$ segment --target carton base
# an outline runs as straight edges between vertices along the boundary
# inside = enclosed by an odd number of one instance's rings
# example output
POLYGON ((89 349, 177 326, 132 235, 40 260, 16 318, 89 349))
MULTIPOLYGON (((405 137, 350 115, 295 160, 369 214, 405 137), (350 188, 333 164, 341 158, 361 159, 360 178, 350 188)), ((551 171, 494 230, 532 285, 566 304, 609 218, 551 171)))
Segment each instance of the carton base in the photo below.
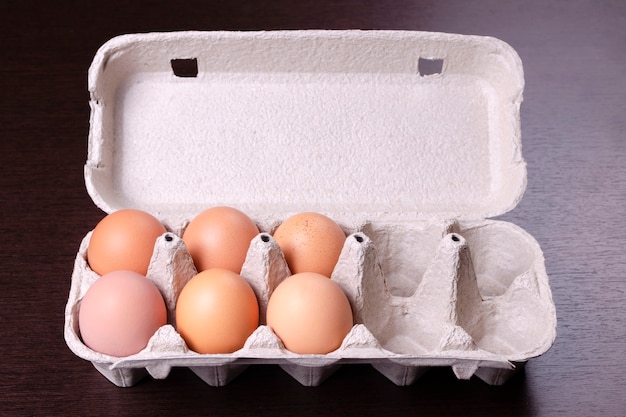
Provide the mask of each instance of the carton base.
POLYGON ((318 386, 338 370, 342 365, 331 365, 320 367, 316 367, 288 364, 283 364, 279 366, 292 377, 304 386, 318 386))
POLYGON ((92 362, 93 366, 105 377, 116 386, 125 388, 130 387, 138 383, 138 382, 149 374, 144 368, 122 368, 110 369, 111 364, 92 362))
POLYGON ((474 375, 475 375, 484 382, 490 385, 498 386, 506 383, 513 377, 522 371, 525 367, 526 362, 514 362, 515 368, 513 369, 489 368, 488 367, 478 368, 474 375))
POLYGON ((430 367, 422 366, 407 366, 391 362, 372 363, 373 368, 375 369, 391 381, 396 385, 401 386, 406 386, 410 385, 418 379, 430 369, 430 367))
POLYGON ((211 386, 216 387, 225 386, 242 373, 248 368, 248 365, 238 365, 228 364, 230 365, 216 366, 193 366, 189 368, 206 383, 211 386))

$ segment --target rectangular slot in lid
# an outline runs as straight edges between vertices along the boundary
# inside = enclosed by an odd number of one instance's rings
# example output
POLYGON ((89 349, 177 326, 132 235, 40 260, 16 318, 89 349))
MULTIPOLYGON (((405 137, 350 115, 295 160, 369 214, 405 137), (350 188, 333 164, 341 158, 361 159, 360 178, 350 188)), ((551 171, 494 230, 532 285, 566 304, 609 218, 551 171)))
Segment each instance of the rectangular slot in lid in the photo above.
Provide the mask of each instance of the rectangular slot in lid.
POLYGON ((174 75, 178 77, 197 77, 198 73, 198 66, 196 58, 184 58, 186 59, 179 58, 175 58, 170 60, 171 65, 172 69, 174 75))
POLYGON ((444 60, 442 59, 430 58, 426 58, 420 57, 418 61, 418 72, 420 75, 425 76, 441 74, 443 70, 444 60))

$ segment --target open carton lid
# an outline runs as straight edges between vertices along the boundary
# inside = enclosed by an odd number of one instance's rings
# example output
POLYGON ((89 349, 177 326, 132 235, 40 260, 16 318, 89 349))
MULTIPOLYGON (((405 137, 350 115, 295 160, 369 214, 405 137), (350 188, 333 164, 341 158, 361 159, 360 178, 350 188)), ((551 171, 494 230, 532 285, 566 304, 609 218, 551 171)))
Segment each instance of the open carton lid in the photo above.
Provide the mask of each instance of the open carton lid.
POLYGON ((298 211, 319 211, 335 218, 355 220, 480 219, 497 216, 514 208, 526 188, 526 166, 521 154, 520 111, 524 83, 521 59, 505 42, 489 37, 406 31, 331 31, 309 30, 260 32, 183 32, 124 35, 110 40, 97 52, 89 72, 91 115, 88 158, 85 168, 86 187, 95 203, 106 212, 132 207, 151 212, 170 227, 179 227, 202 210, 215 205, 235 206, 253 218, 271 213, 278 217, 298 211))

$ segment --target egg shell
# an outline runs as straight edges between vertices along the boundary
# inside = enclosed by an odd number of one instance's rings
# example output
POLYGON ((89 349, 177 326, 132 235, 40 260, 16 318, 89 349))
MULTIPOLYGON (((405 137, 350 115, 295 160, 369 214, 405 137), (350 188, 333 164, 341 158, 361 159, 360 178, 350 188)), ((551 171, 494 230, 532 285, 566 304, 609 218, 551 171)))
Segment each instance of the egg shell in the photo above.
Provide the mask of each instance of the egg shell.
POLYGON ((289 267, 292 273, 313 272, 330 277, 337 262, 345 241, 346 235, 339 225, 329 217, 319 213, 303 212, 292 216, 285 220, 276 230, 273 236, 281 247, 289 267))
POLYGON ((304 272, 293 275, 286 279, 274 290, 267 307, 267 324, 280 339, 286 348, 292 352, 304 354, 325 354, 335 350, 339 347, 353 326, 353 320, 351 306, 346 296, 338 285, 323 275, 311 272, 304 272))
POLYGON ((200 353, 231 353, 242 348, 247 339, 259 325, 259 309, 256 297, 251 287, 241 276, 231 271, 220 268, 212 268, 201 272, 190 280, 181 291, 176 306, 176 325, 178 331, 191 350, 200 353))
POLYGON ((133 271, 125 271, 121 270, 108 273, 100 277, 90 287, 81 301, 78 320, 81 337, 85 344, 95 351, 113 356, 120 357, 128 356, 137 353, 146 347, 150 339, 158 329, 166 324, 167 316, 165 303, 157 287, 144 276, 133 271))
POLYGON ((156 239, 166 232, 166 228, 155 217, 144 211, 132 209, 123 209, 107 215, 95 227, 89 244, 87 257, 90 267, 97 273, 101 275, 118 270, 130 270, 145 275, 153 252, 156 239))
POLYGON ((206 209, 191 220, 182 237, 193 259, 198 272, 213 268, 224 268, 239 274, 242 268, 251 240, 260 232, 254 222, 243 212, 231 207, 220 206, 206 209))

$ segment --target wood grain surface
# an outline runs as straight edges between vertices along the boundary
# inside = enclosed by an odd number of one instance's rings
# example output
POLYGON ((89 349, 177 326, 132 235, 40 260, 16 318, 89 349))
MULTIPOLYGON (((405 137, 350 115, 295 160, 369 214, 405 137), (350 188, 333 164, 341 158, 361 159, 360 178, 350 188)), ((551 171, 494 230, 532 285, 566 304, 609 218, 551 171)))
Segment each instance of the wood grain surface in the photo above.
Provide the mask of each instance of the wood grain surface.
POLYGON ((0 416, 106 415, 357 416, 446 415, 493 416, 625 416, 626 296, 626 79, 626 3, 619 1, 381 1, 293 2, 289 1, 85 2, 8 1, 0 5, 0 416), (551 351, 529 362, 524 372, 502 387, 490 387, 476 378, 459 382, 449 369, 434 369, 409 387, 397 387, 368 365, 345 366, 318 388, 303 387, 275 365, 253 366, 224 388, 209 387, 187 369, 174 369, 166 380, 145 379, 134 388, 120 389, 107 382, 90 364, 72 354, 63 340, 63 313, 68 294, 73 261, 81 239, 103 215, 87 195, 83 177, 89 117, 86 71, 97 48, 111 37, 125 33, 190 29, 207 30, 301 29, 409 29, 495 36, 511 44, 523 59, 526 83, 522 116, 523 153, 528 164, 528 188, 520 205, 500 218, 517 224, 532 234, 542 246, 558 316, 558 337, 551 351))

